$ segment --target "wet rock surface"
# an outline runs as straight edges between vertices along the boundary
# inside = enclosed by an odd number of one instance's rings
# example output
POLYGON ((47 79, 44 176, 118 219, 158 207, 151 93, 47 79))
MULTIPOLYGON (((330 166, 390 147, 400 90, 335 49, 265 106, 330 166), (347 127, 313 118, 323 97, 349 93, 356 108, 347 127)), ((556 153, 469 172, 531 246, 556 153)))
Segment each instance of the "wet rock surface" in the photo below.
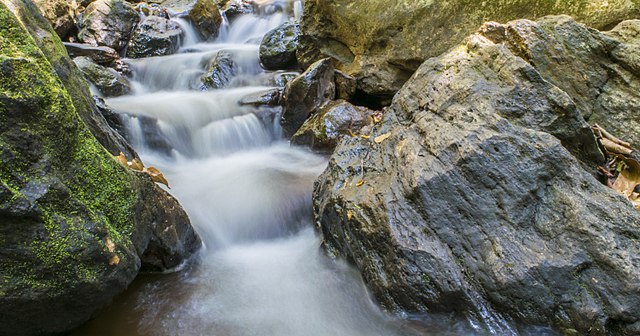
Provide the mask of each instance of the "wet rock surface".
MULTIPOLYGON (((347 258, 356 265, 378 300, 387 308, 423 312, 458 312, 478 326, 495 334, 520 334, 517 324, 551 325, 564 334, 636 334, 640 329, 640 263, 634 256, 639 253, 640 213, 623 197, 594 178, 595 167, 603 159, 582 115, 580 100, 532 66, 520 48, 508 43, 498 43, 486 27, 449 52, 425 62, 395 97, 381 123, 376 124, 369 137, 343 137, 314 191, 314 214, 330 252, 347 258)), ((573 44, 585 46, 584 41, 566 33, 584 30, 563 16, 534 22, 522 20, 503 26, 510 34, 525 26, 527 31, 546 31, 544 48, 561 48, 573 44)))
POLYGON ((143 19, 136 28, 130 41, 127 50, 127 57, 134 58, 138 58, 168 55, 175 53, 179 48, 180 37, 183 33, 182 29, 175 23, 165 18, 154 16, 150 16, 143 19))
POLYGON ((195 26, 198 31, 206 41, 218 36, 219 30, 223 20, 217 5, 213 0, 169 0, 162 3, 162 6, 166 8, 171 12, 188 18, 195 26))
POLYGON ((360 136, 363 127, 368 126, 371 122, 371 116, 373 112, 362 107, 355 106, 343 100, 337 100, 326 104, 320 108, 318 112, 309 118, 292 137, 291 143, 297 145, 306 146, 320 153, 332 153, 341 137, 348 136, 360 136))
POLYGON ((98 64, 108 66, 114 64, 119 58, 118 53, 113 49, 109 47, 102 46, 98 47, 88 44, 76 43, 65 42, 64 45, 70 57, 76 57, 85 56, 90 58, 94 62, 98 64))
POLYGON ((325 59, 312 64, 306 71, 296 78, 289 82, 285 88, 283 96, 284 102, 281 124, 286 137, 291 137, 307 119, 311 115, 317 111, 324 104, 335 97, 334 68, 330 59, 325 59))
POLYGON ((74 28, 74 19, 72 6, 65 0, 36 0, 34 2, 44 16, 51 24, 57 34, 61 38, 65 38, 71 33, 74 28))
POLYGON ((299 25, 294 23, 288 22, 272 30, 265 35, 260 45, 260 60, 264 68, 268 70, 286 70, 295 67, 297 63, 296 58, 297 42, 299 30, 299 25))
POLYGON ((355 2, 347 0, 305 0, 305 9, 301 24, 301 32, 298 59, 304 67, 324 57, 331 57, 338 62, 337 67, 358 79, 358 89, 381 100, 389 99, 409 78, 422 62, 431 57, 438 56, 457 44, 468 35, 475 31, 483 23, 489 21, 505 22, 524 18, 533 19, 552 14, 566 14, 575 16, 578 20, 596 28, 608 28, 625 19, 637 18, 640 14, 640 8, 636 2, 623 0, 569 1, 542 0, 533 2, 524 0, 488 1, 473 3, 466 1, 400 1, 392 2, 381 0, 355 2))
POLYGON ((87 57, 76 57, 74 60, 75 63, 85 76, 89 82, 95 86, 101 94, 107 97, 119 96, 131 93, 131 88, 127 79, 122 76, 116 71, 113 69, 104 67, 95 63, 93 63, 91 59, 87 57))
POLYGON ((215 56, 209 63, 209 64, 206 68, 207 72, 201 79, 204 89, 219 89, 228 87, 232 79, 236 74, 238 70, 238 65, 234 60, 234 54, 225 50, 220 50, 215 56))
POLYGON ((139 21, 139 17, 130 3, 120 0, 96 0, 87 6, 79 22, 80 29, 78 35, 79 41, 97 46, 106 46, 114 49, 119 52, 126 46, 131 36, 133 29, 139 21))
MULTIPOLYGON (((0 198, 0 268, 3 280, 0 284, 0 335, 60 334, 76 327, 128 286, 141 269, 163 270, 175 267, 200 248, 200 241, 178 202, 153 183, 147 174, 133 172, 116 162, 85 125, 83 115, 91 122, 105 121, 101 115, 92 115, 97 109, 88 93, 87 84, 64 52, 64 47, 32 3, 18 0, 0 3, 0 39, 6 42, 0 45, 1 60, 0 81, 4 93, 0 99, 0 198)), ((117 141, 114 135, 103 130, 101 134, 107 145, 116 145, 117 141)))

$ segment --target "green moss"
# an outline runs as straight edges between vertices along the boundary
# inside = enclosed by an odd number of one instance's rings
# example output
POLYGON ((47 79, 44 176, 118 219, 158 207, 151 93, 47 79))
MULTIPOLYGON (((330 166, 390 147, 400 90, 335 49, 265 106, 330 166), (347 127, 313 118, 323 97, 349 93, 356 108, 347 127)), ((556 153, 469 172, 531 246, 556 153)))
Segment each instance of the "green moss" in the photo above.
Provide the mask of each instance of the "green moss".
MULTIPOLYGON (((139 183, 134 175, 118 164, 97 141, 81 121, 67 91, 50 64, 32 38, 4 4, 0 3, 0 120, 9 121, 0 125, 0 184, 8 190, 8 207, 21 202, 39 210, 39 216, 24 225, 35 225, 32 240, 25 247, 0 232, 0 242, 17 251, 15 256, 3 256, 0 260, 3 278, 0 293, 13 292, 22 288, 43 289, 49 295, 55 295, 69 289, 68 283, 93 282, 107 272, 109 251, 104 242, 107 236, 116 244, 116 248, 131 248, 131 235, 134 231, 134 210, 140 199, 135 188, 139 183), (82 253, 90 244, 102 248, 105 259, 102 265, 96 256, 82 253), (31 185, 43 185, 43 195, 27 194, 26 188, 31 185)), ((48 51, 65 56, 59 40, 44 44, 52 49, 48 51)))

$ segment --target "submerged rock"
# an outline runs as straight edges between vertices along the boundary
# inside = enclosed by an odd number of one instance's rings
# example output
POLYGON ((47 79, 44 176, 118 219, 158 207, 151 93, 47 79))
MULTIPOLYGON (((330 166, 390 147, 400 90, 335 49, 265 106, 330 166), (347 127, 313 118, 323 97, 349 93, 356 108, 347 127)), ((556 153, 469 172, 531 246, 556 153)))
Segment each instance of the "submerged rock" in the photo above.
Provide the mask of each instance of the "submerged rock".
POLYGON ((331 153, 335 148, 340 138, 344 136, 360 136, 362 128, 371 124, 371 119, 372 111, 365 108, 353 105, 343 100, 337 100, 329 103, 320 108, 318 112, 311 116, 291 138, 291 144, 307 146, 315 151, 323 153, 331 153))
POLYGON ((0 1, 0 38, 7 43, 0 44, 0 82, 3 88, 0 100, 0 198, 0 273, 3 280, 0 284, 0 335, 60 334, 76 327, 127 287, 141 269, 163 270, 175 267, 200 247, 200 241, 190 224, 187 216, 175 200, 151 181, 148 175, 134 172, 122 166, 104 149, 79 117, 97 110, 95 106, 87 110, 86 94, 86 84, 64 52, 64 48, 57 36, 37 39, 44 46, 39 48, 29 31, 33 29, 40 37, 53 33, 31 2, 0 1), (76 83, 58 74, 78 76, 85 88, 80 90, 76 83), (56 51, 59 58, 47 59, 56 51))
POLYGON ((185 16, 193 23, 195 27, 205 40, 209 40, 218 36, 219 30, 222 24, 223 20, 222 16, 219 11, 217 4, 212 0, 167 0, 161 4, 170 11, 181 16, 185 16))
POLYGON ((106 46, 114 49, 120 51, 126 46, 131 36, 133 29, 139 20, 139 17, 130 3, 122 0, 97 0, 89 4, 79 20, 80 29, 78 36, 81 42, 87 43, 96 46, 106 46))
MULTIPOLYGON (((522 49, 508 43, 497 43, 485 28, 445 54, 425 62, 396 96, 369 138, 343 137, 314 191, 314 214, 329 250, 354 262, 378 300, 387 308, 421 312, 458 312, 482 329, 498 335, 519 334, 517 323, 552 326, 565 334, 630 335, 640 332, 640 260, 635 257, 640 251, 640 214, 629 201, 594 178, 595 167, 603 160, 596 143, 574 100, 529 63, 522 49)), ((577 25, 565 17, 546 18, 537 23, 521 20, 502 26, 510 31, 518 27, 545 32, 551 41, 562 40, 567 28, 577 25)), ((550 49, 567 47, 566 42, 539 46, 550 49)), ((570 42, 585 47, 584 40, 570 42)))
POLYGON ((606 28, 623 20, 640 17, 640 6, 637 2, 624 0, 562 1, 551 0, 531 1, 518 0, 469 2, 461 0, 441 1, 392 1, 380 0, 362 1, 340 0, 305 0, 305 9, 301 24, 298 59, 305 67, 321 58, 330 57, 337 61, 337 67, 358 79, 358 87, 363 93, 381 100, 392 97, 423 61, 431 57, 439 55, 459 43, 462 39, 476 30, 482 23, 492 20, 502 22, 525 18, 533 19, 551 14, 567 14, 575 16, 578 20, 596 28, 606 28))
POLYGON ((162 17, 154 16, 150 16, 143 19, 143 21, 137 26, 129 43, 126 55, 131 58, 139 58, 169 55, 174 53, 180 48, 180 36, 184 33, 178 24, 162 17))
POLYGON ((313 64, 302 74, 287 84, 283 93, 284 104, 281 123, 283 131, 286 137, 291 137, 307 119, 311 115, 317 111, 322 105, 335 98, 334 68, 330 59, 323 59, 313 64))
POLYGON ((260 61, 265 69, 270 70, 286 70, 295 67, 297 63, 296 58, 297 42, 299 30, 299 25, 294 23, 288 22, 266 33, 261 42, 259 50, 260 61))
POLYGON ((215 56, 209 63, 209 64, 206 68, 207 73, 201 78, 201 80, 205 89, 219 89, 227 87, 238 70, 238 65, 234 60, 234 56, 231 52, 224 50, 220 50, 215 56))
POLYGON ((87 57, 78 57, 73 60, 83 73, 90 83, 94 85, 103 96, 108 97, 119 96, 128 94, 132 91, 128 80, 121 76, 118 72, 113 69, 104 67, 100 65, 93 63, 91 59, 87 57))

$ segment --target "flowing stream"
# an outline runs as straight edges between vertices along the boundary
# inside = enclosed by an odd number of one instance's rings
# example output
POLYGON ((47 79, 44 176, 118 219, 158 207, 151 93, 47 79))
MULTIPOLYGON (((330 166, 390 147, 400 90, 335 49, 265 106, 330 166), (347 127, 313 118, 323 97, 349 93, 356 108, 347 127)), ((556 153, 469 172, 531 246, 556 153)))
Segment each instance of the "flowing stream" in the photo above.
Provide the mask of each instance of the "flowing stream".
MULTIPOLYGON (((291 18, 279 10, 289 5, 289 12, 300 14, 301 4, 263 1, 260 14, 240 16, 224 28, 216 42, 201 43, 185 20, 175 19, 187 31, 180 53, 169 56, 130 60, 136 92, 129 96, 107 99, 107 104, 121 114, 130 139, 146 164, 158 167, 170 181, 171 191, 185 208, 205 245, 196 262, 183 266, 180 271, 163 275, 143 275, 105 311, 73 334, 80 335, 402 335, 426 334, 443 329, 435 323, 416 323, 384 314, 373 302, 358 274, 343 261, 329 259, 323 253, 311 221, 311 197, 313 182, 326 166, 326 158, 315 155, 304 149, 292 147, 281 137, 279 125, 280 109, 239 105, 238 101, 244 96, 273 87, 275 73, 264 73, 258 62, 258 45, 262 34, 291 18), (199 78, 205 73, 205 66, 221 49, 230 52, 239 66, 239 71, 227 89, 203 91, 198 89, 199 78)), ((447 325, 446 329, 456 335, 457 326, 447 325)))

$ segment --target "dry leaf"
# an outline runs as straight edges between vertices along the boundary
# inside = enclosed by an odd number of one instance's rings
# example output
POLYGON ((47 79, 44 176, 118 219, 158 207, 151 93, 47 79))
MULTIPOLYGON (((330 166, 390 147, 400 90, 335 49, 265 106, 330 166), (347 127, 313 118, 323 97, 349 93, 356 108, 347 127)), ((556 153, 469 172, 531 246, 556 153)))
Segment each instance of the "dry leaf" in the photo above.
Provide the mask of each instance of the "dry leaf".
POLYGON ((128 166, 132 169, 139 171, 143 171, 144 170, 144 166, 143 163, 139 160, 135 158, 130 162, 128 162, 128 166))
POLYGON ((351 220, 353 216, 353 212, 350 210, 348 210, 347 213, 347 219, 350 220, 351 220))
POLYGON ((363 185, 364 185, 365 182, 363 181, 365 180, 361 180, 357 182, 356 186, 359 187, 363 185))
POLYGON ((108 236, 105 241, 105 244, 109 252, 113 253, 115 250, 115 245, 108 236))
POLYGON ((370 137, 370 135, 360 135, 361 138, 365 139, 369 139, 370 137))
POLYGON ((380 144, 381 143, 387 139, 391 136, 391 133, 385 133, 375 138, 374 141, 376 144, 380 144))
POLYGON ((155 182, 161 183, 165 185, 170 188, 168 181, 164 176, 162 172, 156 168, 151 166, 151 167, 146 168, 146 172, 150 175, 152 180, 155 182))
POLYGON ((121 164, 125 166, 128 166, 128 161, 124 154, 121 151, 118 156, 114 156, 115 159, 121 164))
POLYGON ((377 112, 373 114, 373 122, 377 124, 378 123, 382 121, 383 117, 383 113, 381 112, 377 112))
POLYGON ((109 265, 113 266, 114 265, 118 265, 120 261, 120 258, 116 255, 115 255, 111 257, 109 261, 109 265))

